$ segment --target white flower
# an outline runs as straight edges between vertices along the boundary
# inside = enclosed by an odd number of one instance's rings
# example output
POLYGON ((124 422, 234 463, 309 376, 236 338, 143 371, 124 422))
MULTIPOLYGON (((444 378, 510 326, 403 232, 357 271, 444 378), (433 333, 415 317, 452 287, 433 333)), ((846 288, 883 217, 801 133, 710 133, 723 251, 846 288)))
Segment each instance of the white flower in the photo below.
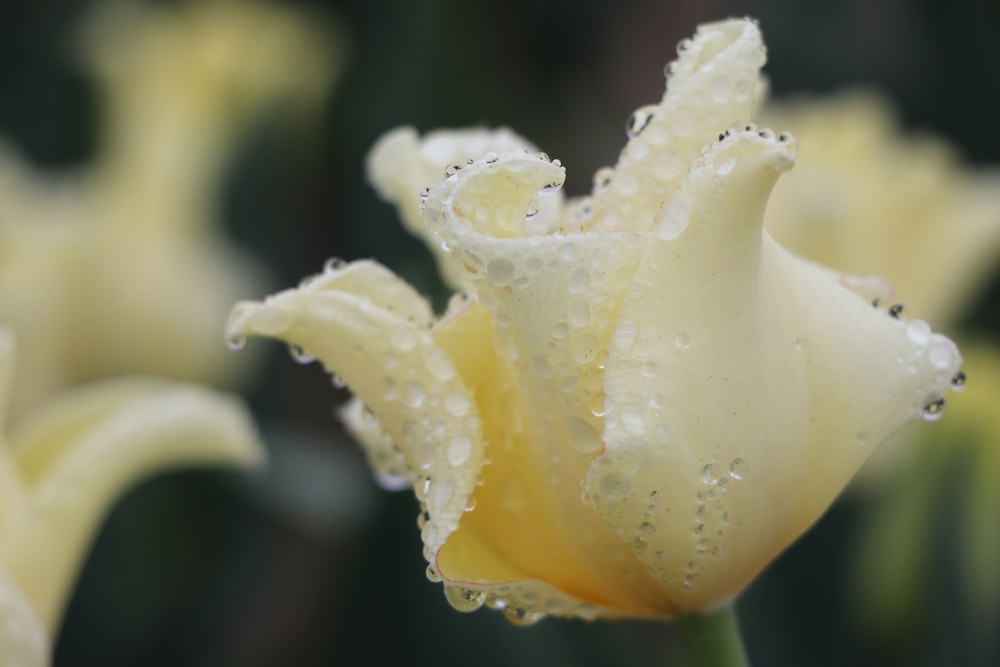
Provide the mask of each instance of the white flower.
POLYGON ((551 615, 672 617, 726 605, 771 560, 815 522, 877 445, 898 426, 921 414, 936 418, 960 358, 954 345, 919 321, 902 321, 849 288, 855 281, 786 253, 762 228, 770 188, 795 159, 795 140, 747 124, 757 103, 764 49, 754 22, 734 20, 701 26, 693 39, 681 42, 662 103, 638 110, 630 122, 630 139, 615 168, 598 171, 592 197, 562 202, 563 167, 544 155, 510 147, 509 133, 434 134, 432 150, 405 130, 392 134, 373 151, 370 176, 413 226, 415 180, 425 178, 423 235, 454 267, 451 277, 469 297, 454 299, 440 321, 413 290, 372 261, 333 266, 301 287, 234 308, 228 330, 233 343, 251 334, 281 338, 319 358, 346 381, 359 399, 344 413, 381 477, 413 487, 423 507, 420 523, 431 576, 443 578, 451 604, 469 610, 486 602, 520 623, 551 615), (446 154, 454 161, 444 181, 433 186, 433 161, 446 154))

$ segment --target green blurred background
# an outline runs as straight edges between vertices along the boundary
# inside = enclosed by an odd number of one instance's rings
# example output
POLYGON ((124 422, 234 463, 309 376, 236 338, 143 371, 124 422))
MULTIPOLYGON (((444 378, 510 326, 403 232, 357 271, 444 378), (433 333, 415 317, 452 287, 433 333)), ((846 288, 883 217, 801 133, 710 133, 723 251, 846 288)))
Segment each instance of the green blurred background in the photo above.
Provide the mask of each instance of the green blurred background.
MULTIPOLYGON (((614 161, 624 140, 624 121, 632 110, 663 95, 662 67, 698 23, 737 14, 759 18, 769 50, 768 72, 775 97, 794 92, 823 93, 863 83, 878 86, 894 99, 907 127, 927 129, 952 140, 971 164, 1000 164, 1000 5, 995 0, 683 1, 508 0, 504 2, 358 1, 281 3, 312 8, 336 23, 342 40, 342 71, 315 126, 292 128, 264 119, 231 164, 220 213, 231 236, 271 265, 274 287, 292 286, 331 257, 376 257, 442 304, 445 295, 430 256, 364 182, 363 158, 378 135, 403 123, 425 130, 446 126, 509 125, 568 166, 567 193, 585 193, 594 169, 614 161)), ((268 356, 247 395, 273 456, 272 469, 252 479, 218 471, 174 473, 152 480, 128 495, 108 518, 82 573, 55 650, 55 665, 290 666, 391 664, 422 665, 600 665, 686 664, 665 657, 680 641, 670 625, 549 620, 528 629, 515 628, 490 611, 462 615, 447 606, 440 586, 426 581, 412 495, 384 493, 374 485, 361 455, 331 415, 345 397, 316 366, 299 367, 274 343, 254 342, 268 356)), ((942 526, 928 576, 905 621, 888 629, 871 624, 852 584, 860 526, 878 498, 848 495, 750 588, 738 604, 750 654, 762 665, 1000 665, 999 615, 971 615, 957 591, 955 555, 948 534, 951 494, 943 492, 927 522, 942 526)), ((100 104, 73 53, 73 33, 91 3, 74 0, 3 3, 0 15, 0 133, 41 167, 67 171, 86 164, 95 151, 100 104)), ((993 338, 1000 330, 997 281, 966 325, 993 338)), ((964 483, 961 461, 947 477, 954 492, 964 483)))

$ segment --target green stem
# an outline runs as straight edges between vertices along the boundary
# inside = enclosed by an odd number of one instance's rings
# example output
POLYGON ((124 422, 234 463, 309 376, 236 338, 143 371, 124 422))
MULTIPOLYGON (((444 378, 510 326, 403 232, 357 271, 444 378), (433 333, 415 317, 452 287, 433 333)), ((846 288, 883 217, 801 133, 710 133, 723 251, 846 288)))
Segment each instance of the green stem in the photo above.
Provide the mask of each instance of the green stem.
POLYGON ((729 606, 710 614, 704 615, 694 614, 678 618, 675 623, 687 643, 698 667, 749 667, 749 662, 746 655, 733 606, 729 606))

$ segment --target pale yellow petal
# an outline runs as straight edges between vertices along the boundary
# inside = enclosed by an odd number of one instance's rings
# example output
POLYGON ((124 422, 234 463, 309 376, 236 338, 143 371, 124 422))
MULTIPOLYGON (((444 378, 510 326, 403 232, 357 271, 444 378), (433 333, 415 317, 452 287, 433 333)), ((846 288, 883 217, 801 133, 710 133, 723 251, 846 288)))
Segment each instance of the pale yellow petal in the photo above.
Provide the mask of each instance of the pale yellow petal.
MULTIPOLYGON (((429 330, 399 314, 413 310, 415 306, 400 306, 397 298, 403 292, 389 293, 391 304, 381 300, 385 294, 364 288, 358 293, 336 289, 336 276, 271 296, 262 303, 238 303, 231 316, 227 331, 231 340, 247 336, 267 336, 281 339, 320 359, 331 372, 335 372, 368 407, 392 442, 397 443, 408 468, 394 473, 409 479, 430 517, 423 528, 426 556, 431 560, 464 513, 483 464, 482 426, 473 399, 448 354, 436 345, 429 330)), ((356 271, 350 266, 330 269, 335 273, 356 271)), ((341 286, 346 288, 354 284, 345 278, 341 286)))
POLYGON ((692 162, 719 133, 752 117, 760 92, 759 70, 765 62, 765 52, 759 28, 752 20, 742 19, 701 25, 692 39, 684 39, 678 47, 678 59, 668 66, 667 90, 660 103, 637 110, 629 121, 631 138, 623 150, 613 171, 600 170, 596 175, 590 226, 595 229, 608 229, 646 233, 660 205, 670 198, 692 162))
MULTIPOLYGON (((421 208, 421 192, 438 184, 449 173, 489 154, 498 154, 516 150, 534 153, 536 150, 531 143, 505 128, 489 129, 441 130, 433 132, 421 138, 413 128, 402 127, 383 135, 370 152, 367 161, 368 178, 382 198, 395 205, 402 221, 409 231, 422 239, 436 256, 442 274, 450 285, 457 288, 465 284, 462 274, 456 270, 449 260, 441 239, 430 230, 423 219, 421 208)), ((539 200, 537 204, 539 210, 533 224, 544 229, 558 219, 561 194, 539 200)))
POLYGON ((31 603, 38 616, 50 631, 58 622, 69 589, 94 532, 112 503, 127 489, 152 473, 180 466, 214 464, 244 466, 260 464, 264 453, 241 402, 197 386, 162 383, 152 392, 145 381, 138 381, 139 389, 132 394, 133 380, 112 380, 75 390, 27 418, 23 440, 15 433, 11 443, 18 465, 24 469, 28 499, 20 521, 0 552, 0 561, 31 603))
POLYGON ((795 142, 766 132, 735 132, 710 147, 661 214, 615 328, 637 331, 610 349, 605 385, 611 404, 606 418, 604 455, 593 465, 587 480, 588 494, 612 528, 635 542, 636 552, 652 575, 682 610, 699 611, 725 604, 769 562, 820 516, 878 443, 921 411, 936 412, 960 360, 954 345, 919 321, 905 322, 873 307, 824 270, 786 253, 762 232, 764 205, 779 172, 792 166, 795 142))
POLYGON ((0 663, 6 667, 47 667, 50 663, 49 636, 36 614, 21 592, 0 568, 0 663))
MULTIPOLYGON (((607 337, 643 245, 639 236, 614 232, 521 237, 533 199, 562 182, 562 168, 547 159, 518 151, 476 160, 432 190, 427 202, 428 222, 447 240, 477 298, 463 318, 455 318, 438 327, 435 338, 457 359, 475 359, 490 366, 463 374, 478 400, 493 461, 484 471, 484 483, 476 490, 476 509, 465 518, 438 558, 442 576, 467 583, 503 582, 517 571, 520 579, 538 579, 579 600, 602 607, 601 615, 652 615, 665 612, 668 602, 654 590, 629 553, 629 546, 605 530, 598 515, 580 503, 580 480, 601 446, 602 374, 607 337), (484 566, 486 548, 508 571, 484 566), (455 333, 475 321, 479 329, 455 333)), ((507 602, 534 611, 544 611, 541 597, 534 604, 507 602)))
MULTIPOLYGON (((585 444, 575 440, 557 420, 552 435, 539 429, 531 403, 543 398, 522 385, 506 360, 493 349, 491 315, 477 303, 472 301, 436 328, 435 339, 455 360, 456 367, 471 389, 483 421, 489 457, 474 495, 475 504, 437 555, 436 570, 444 578, 449 601, 459 609, 470 610, 482 604, 505 608, 508 618, 521 623, 545 614, 588 617, 655 616, 670 612, 669 602, 655 588, 626 546, 602 526, 596 514, 580 502, 580 481, 587 462, 596 453, 591 444, 597 434, 587 434, 585 444)), ((581 421, 580 429, 590 428, 581 421)))

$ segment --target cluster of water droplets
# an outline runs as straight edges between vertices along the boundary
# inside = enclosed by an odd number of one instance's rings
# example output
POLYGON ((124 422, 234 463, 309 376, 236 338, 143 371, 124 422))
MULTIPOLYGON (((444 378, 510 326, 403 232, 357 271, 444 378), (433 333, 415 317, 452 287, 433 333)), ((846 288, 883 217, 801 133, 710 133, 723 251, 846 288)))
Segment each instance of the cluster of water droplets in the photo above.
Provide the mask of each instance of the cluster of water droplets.
MULTIPOLYGON (((462 612, 472 612, 484 607, 502 612, 505 619, 515 625, 526 626, 535 624, 549 616, 577 617, 590 620, 597 617, 599 610, 595 605, 577 600, 541 582, 527 581, 514 584, 484 585, 444 583, 444 593, 447 601, 455 609, 462 612)), ((432 582, 440 582, 443 578, 430 566, 427 575, 432 582)))
MULTIPOLYGON (((908 320, 903 317, 904 305, 894 302, 884 310, 888 316, 899 323, 905 335, 906 346, 896 355, 895 362, 904 367, 907 373, 916 376, 928 365, 933 371, 927 382, 919 384, 914 392, 913 408, 924 421, 937 421, 942 417, 947 400, 939 388, 944 387, 956 392, 964 390, 967 376, 962 370, 951 371, 959 357, 959 352, 953 342, 945 336, 933 332, 927 322, 919 319, 908 320)), ((876 298, 871 304, 876 308, 880 308, 880 301, 876 298)))

